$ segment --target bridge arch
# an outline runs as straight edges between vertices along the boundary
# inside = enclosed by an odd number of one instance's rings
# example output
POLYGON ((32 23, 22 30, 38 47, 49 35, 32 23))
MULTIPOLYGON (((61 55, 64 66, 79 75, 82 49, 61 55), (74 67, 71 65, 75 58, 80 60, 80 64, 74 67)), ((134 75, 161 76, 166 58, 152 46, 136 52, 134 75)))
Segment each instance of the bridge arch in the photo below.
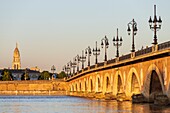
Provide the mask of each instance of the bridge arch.
POLYGON ((117 95, 119 93, 123 93, 124 91, 124 85, 123 76, 120 70, 116 71, 116 72, 114 76, 114 78, 113 82, 114 80, 113 85, 113 95, 117 95))
POLYGON ((150 100, 153 100, 155 93, 159 93, 157 92, 162 93, 160 92, 164 93, 165 92, 163 82, 163 77, 160 72, 159 68, 154 64, 151 64, 148 69, 148 71, 147 71, 144 85, 143 94, 144 94, 146 98, 150 98, 150 100))
POLYGON ((126 95, 131 97, 133 94, 139 94, 141 89, 141 85, 139 77, 139 74, 138 74, 136 69, 134 68, 135 67, 131 68, 128 74, 126 84, 126 95))
POLYGON ((78 88, 79 90, 78 82, 76 82, 76 89, 77 93, 79 91, 78 88))
POLYGON ((70 86, 70 91, 73 92, 74 91, 74 87, 73 84, 70 84, 69 88, 70 86))
POLYGON ((111 78, 109 74, 110 73, 105 73, 104 78, 104 92, 108 93, 111 92, 111 78))
POLYGON ((79 84, 79 90, 81 93, 82 89, 82 85, 80 80, 78 84, 79 84))
POLYGON ((167 90, 167 81, 168 75, 167 70, 168 72, 167 67, 168 67, 167 64, 167 60, 165 60, 163 64, 163 76, 164 84, 166 87, 167 90))
POLYGON ((84 84, 83 87, 83 91, 85 91, 85 93, 88 89, 87 85, 88 87, 88 79, 86 78, 84 78, 83 83, 84 84))
POLYGON ((74 85, 74 91, 77 91, 77 83, 74 83, 73 87, 74 85))
POLYGON ((94 86, 92 76, 90 76, 89 81, 89 92, 93 92, 94 90, 94 86))
POLYGON ((102 90, 102 79, 100 75, 98 74, 96 77, 96 92, 101 92, 102 90))

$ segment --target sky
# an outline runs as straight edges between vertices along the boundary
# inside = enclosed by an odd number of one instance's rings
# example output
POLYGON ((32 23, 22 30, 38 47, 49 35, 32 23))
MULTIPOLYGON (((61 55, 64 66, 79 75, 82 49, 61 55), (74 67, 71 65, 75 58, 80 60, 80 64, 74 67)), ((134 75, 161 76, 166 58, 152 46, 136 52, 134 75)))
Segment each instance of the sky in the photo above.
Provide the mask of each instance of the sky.
MULTIPOLYGON (((69 61, 73 61, 73 59, 77 54, 81 56, 82 50, 86 49, 89 45, 93 49, 97 40, 98 44, 98 47, 100 47, 101 39, 106 35, 109 40, 109 48, 107 49, 108 55, 108 59, 114 59, 116 54, 116 49, 113 45, 112 39, 116 34, 116 29, 119 28, 119 36, 122 36, 123 40, 123 44, 120 48, 120 56, 130 53, 131 47, 132 37, 128 35, 127 30, 127 24, 134 18, 137 23, 138 32, 135 38, 135 49, 140 50, 142 46, 144 47, 152 45, 153 39, 153 31, 149 27, 148 20, 150 16, 153 18, 153 10, 154 4, 157 5, 157 16, 161 16, 163 22, 161 30, 158 31, 158 43, 169 41, 170 31, 169 33, 168 27, 170 27, 170 12, 170 0, 0 0, 0 61, 0 68, 12 68, 13 52, 18 42, 18 44, 21 57, 21 68, 29 68, 37 66, 42 70, 46 70, 50 71, 53 64, 56 68, 57 72, 61 71, 64 65, 66 65, 69 61)), ((104 49, 100 48, 101 52, 98 61, 101 62, 104 60, 104 49)), ((91 63, 93 66, 95 59, 94 54, 91 57, 91 63)), ((87 66, 87 62, 85 65, 87 66)))

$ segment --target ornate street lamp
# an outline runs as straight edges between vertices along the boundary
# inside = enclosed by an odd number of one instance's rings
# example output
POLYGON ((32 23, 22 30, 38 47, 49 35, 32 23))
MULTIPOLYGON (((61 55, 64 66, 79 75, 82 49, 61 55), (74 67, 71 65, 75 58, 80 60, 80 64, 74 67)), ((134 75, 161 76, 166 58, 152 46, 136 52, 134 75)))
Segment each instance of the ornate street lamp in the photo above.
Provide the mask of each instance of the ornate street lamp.
POLYGON ((82 69, 84 69, 84 63, 86 60, 86 56, 84 56, 84 51, 82 51, 82 56, 78 57, 80 58, 80 62, 82 62, 82 69))
POLYGON ((128 30, 128 35, 130 35, 131 29, 130 28, 130 24, 132 27, 132 48, 131 52, 135 52, 135 46, 134 41, 134 37, 137 33, 137 24, 134 20, 134 18, 132 21, 128 23, 128 27, 127 32, 128 30))
POLYGON ((157 31, 162 28, 161 27, 162 21, 160 15, 159 17, 159 21, 157 18, 156 13, 156 5, 154 5, 154 17, 152 21, 151 15, 149 21, 148 20, 150 28, 150 29, 154 31, 154 42, 152 44, 156 45, 158 43, 157 40, 157 31))
POLYGON ((100 55, 100 50, 101 49, 97 48, 97 40, 96 42, 96 48, 94 49, 93 47, 93 54, 95 57, 95 64, 97 64, 98 60, 97 61, 97 56, 100 55))
POLYGON ((78 54, 75 58, 75 60, 77 63, 76 62, 77 66, 77 72, 79 72, 79 68, 80 58, 78 54))
POLYGON ((118 34, 118 27, 117 29, 117 37, 115 38, 114 36, 113 41, 113 45, 117 48, 116 57, 119 57, 119 47, 122 46, 122 41, 123 41, 121 36, 119 39, 118 34))
POLYGON ((52 77, 52 81, 54 79, 53 75, 54 77, 54 72, 56 69, 54 65, 51 67, 51 70, 53 74, 52 77))
POLYGON ((101 46, 103 49, 103 46, 105 46, 104 50, 105 48, 105 57, 104 61, 107 61, 107 49, 109 45, 108 38, 105 36, 101 41, 101 46))
POLYGON ((85 49, 85 53, 87 57, 88 54, 88 66, 90 66, 90 57, 92 53, 91 50, 90 46, 87 46, 89 47, 85 49))
POLYGON ((54 65, 51 67, 51 70, 54 75, 54 72, 56 69, 54 65))
POLYGON ((73 69, 73 76, 75 73, 75 68, 77 64, 75 59, 74 58, 72 63, 71 61, 71 66, 73 69))
POLYGON ((70 70, 69 69, 70 73, 70 77, 72 73, 71 72, 72 64, 71 60, 69 63, 68 61, 68 66, 70 70))
POLYGON ((63 71, 65 71, 67 75, 68 78, 68 73, 70 70, 69 64, 67 63, 68 64, 63 67, 63 71))

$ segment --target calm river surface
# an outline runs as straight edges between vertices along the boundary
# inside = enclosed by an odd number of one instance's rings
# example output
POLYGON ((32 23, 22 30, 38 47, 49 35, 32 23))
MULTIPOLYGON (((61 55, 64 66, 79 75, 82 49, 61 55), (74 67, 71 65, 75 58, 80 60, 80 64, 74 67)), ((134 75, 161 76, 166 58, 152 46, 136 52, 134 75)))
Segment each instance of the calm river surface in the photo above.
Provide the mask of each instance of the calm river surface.
POLYGON ((94 100, 76 97, 64 96, 0 96, 0 113, 117 113, 115 112, 124 113, 170 113, 170 106, 167 107, 155 106, 151 104, 132 104, 132 103, 128 101, 124 102, 111 101, 101 100, 94 100))

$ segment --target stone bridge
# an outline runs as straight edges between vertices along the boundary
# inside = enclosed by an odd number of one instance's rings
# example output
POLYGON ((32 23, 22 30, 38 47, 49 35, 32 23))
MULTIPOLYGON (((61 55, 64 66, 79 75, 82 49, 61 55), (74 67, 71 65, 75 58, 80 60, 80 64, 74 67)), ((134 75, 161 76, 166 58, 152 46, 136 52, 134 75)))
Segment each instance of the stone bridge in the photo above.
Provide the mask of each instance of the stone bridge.
POLYGON ((126 55, 110 60, 106 62, 99 63, 95 65, 87 67, 74 75, 66 79, 66 83, 67 81, 69 87, 68 92, 70 92, 70 94, 77 93, 82 93, 87 95, 91 93, 95 94, 99 94, 99 93, 104 95, 109 94, 116 98, 121 94, 125 95, 128 98, 132 98, 130 97, 134 94, 141 94, 147 99, 149 99, 154 98, 153 94, 159 93, 163 94, 170 98, 170 41, 157 45, 154 45, 126 55))

